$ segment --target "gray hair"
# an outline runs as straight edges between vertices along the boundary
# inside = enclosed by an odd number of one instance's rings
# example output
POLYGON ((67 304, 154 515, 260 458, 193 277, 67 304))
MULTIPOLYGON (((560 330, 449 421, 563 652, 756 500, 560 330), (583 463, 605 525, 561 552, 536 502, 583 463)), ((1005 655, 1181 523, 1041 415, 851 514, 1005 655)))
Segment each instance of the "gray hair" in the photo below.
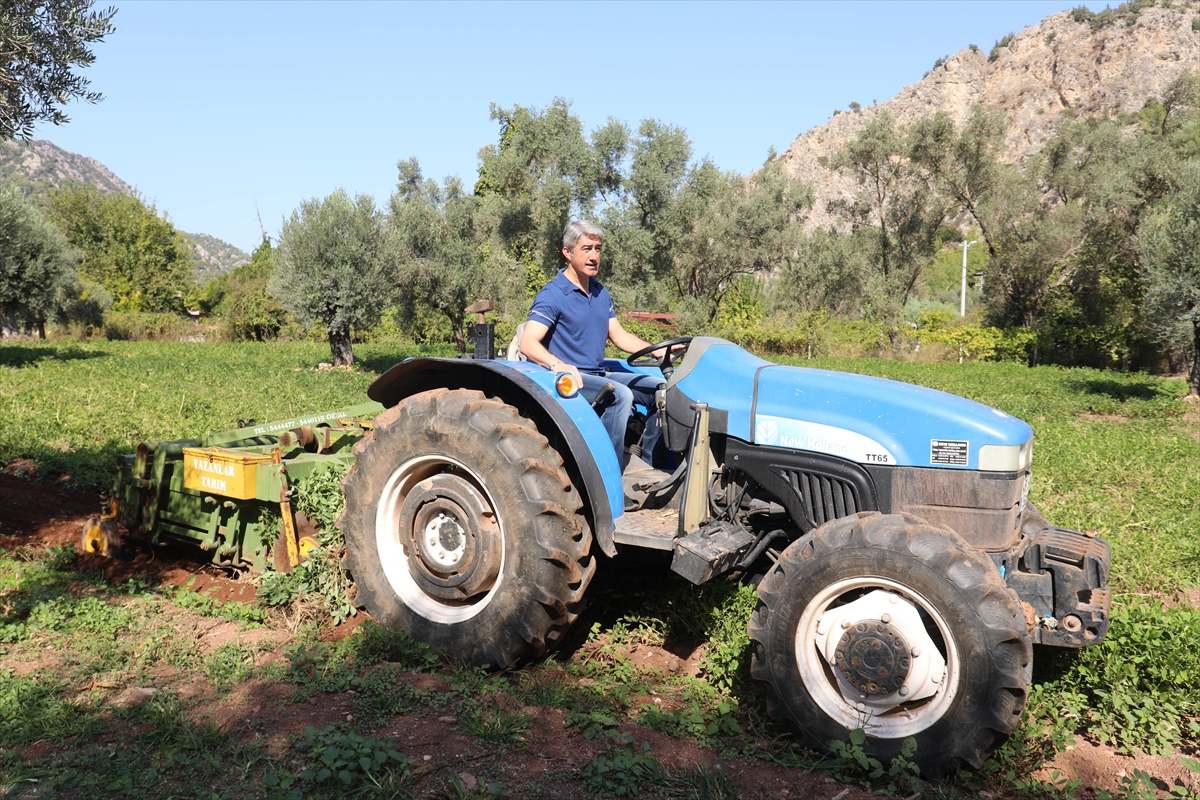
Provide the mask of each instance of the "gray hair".
POLYGON ((564 227, 562 242, 562 247, 572 250, 582 236, 594 237, 603 240, 604 233, 600 227, 586 220, 572 220, 564 227))

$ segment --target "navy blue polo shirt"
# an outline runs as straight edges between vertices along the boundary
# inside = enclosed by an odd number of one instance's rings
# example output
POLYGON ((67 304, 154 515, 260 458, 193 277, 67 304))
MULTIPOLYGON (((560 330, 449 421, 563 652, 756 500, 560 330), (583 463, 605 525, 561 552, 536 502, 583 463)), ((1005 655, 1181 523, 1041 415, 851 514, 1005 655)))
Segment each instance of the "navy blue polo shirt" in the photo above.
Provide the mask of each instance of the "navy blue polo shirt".
POLYGON ((608 335, 609 320, 617 317, 609 291, 593 278, 586 293, 567 278, 563 269, 539 291, 530 310, 529 319, 546 325, 549 329, 542 343, 553 355, 587 373, 604 375, 603 358, 608 335))

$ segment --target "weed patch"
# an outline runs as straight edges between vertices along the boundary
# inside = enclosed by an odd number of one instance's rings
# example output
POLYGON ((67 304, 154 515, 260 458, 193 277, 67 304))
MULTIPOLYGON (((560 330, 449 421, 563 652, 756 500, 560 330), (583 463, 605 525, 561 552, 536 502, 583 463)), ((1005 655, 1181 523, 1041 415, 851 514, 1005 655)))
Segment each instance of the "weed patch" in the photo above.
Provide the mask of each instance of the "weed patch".
POLYGON ((609 797, 625 797, 636 796, 649 787, 663 782, 669 774, 652 753, 648 742, 642 742, 640 746, 636 744, 631 734, 612 734, 603 752, 590 761, 580 772, 585 787, 598 795, 609 797))
POLYGON ((387 791, 400 790, 412 782, 412 759, 395 749, 393 736, 382 738, 342 732, 332 725, 319 729, 309 725, 295 744, 296 749, 303 753, 310 765, 299 774, 300 779, 319 785, 329 783, 339 787, 341 791, 364 787, 387 791))

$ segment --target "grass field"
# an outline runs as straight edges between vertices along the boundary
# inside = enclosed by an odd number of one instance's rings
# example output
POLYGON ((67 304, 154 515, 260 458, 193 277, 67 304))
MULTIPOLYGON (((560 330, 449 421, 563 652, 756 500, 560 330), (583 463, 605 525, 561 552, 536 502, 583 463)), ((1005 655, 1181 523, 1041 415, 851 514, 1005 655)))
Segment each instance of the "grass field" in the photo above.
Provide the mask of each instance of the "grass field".
MULTIPOLYGON (((211 797, 335 796, 303 773, 332 752, 366 751, 377 766, 350 769, 350 788, 367 796, 403 796, 417 767, 388 755, 393 744, 367 740, 372 701, 381 709, 422 708, 485 720, 479 730, 499 738, 493 752, 519 748, 519 719, 483 719, 496 694, 529 691, 528 676, 500 676, 491 685, 472 672, 447 672, 455 688, 447 697, 364 689, 362 723, 294 738, 286 752, 266 751, 254 728, 230 730, 203 716, 204 705, 167 686, 154 702, 114 711, 105 685, 141 685, 165 666, 178 671, 178 685, 201 680, 223 692, 242 684, 287 686, 291 703, 371 679, 380 661, 399 661, 408 669, 430 669, 420 648, 399 638, 351 637, 345 645, 327 646, 303 634, 273 667, 256 666, 256 651, 236 648, 203 652, 172 634, 199 614, 220 615, 246 626, 274 623, 261 609, 208 603, 140 584, 110 586, 95 575, 79 573, 67 554, 16 551, 0 557, 0 796, 204 796, 193 785, 215 771, 240 770, 245 786, 228 776, 213 781, 211 797), (39 741, 52 742, 54 753, 39 759, 18 755, 39 741), (13 666, 43 660, 47 648, 63 655, 32 673, 13 666), (135 731, 124 749, 112 746, 127 728, 135 731)), ((1200 738, 1200 620, 1195 591, 1200 582, 1200 414, 1182 399, 1184 382, 1139 375, 1000 364, 918 364, 863 359, 795 361, 801 365, 882 375, 964 395, 1026 419, 1036 431, 1032 499, 1053 523, 1078 529, 1096 528, 1114 547, 1113 583, 1118 593, 1109 640, 1082 653, 1039 650, 1029 708, 1017 736, 978 774, 943 789, 951 794, 989 790, 1051 795, 1062 790, 1029 777, 1077 732, 1126 748, 1187 754, 1200 738)), ((357 347, 358 371, 316 370, 329 351, 313 344, 217 345, 106 343, 0 345, 0 464, 30 458, 44 474, 69 474, 74 487, 103 488, 113 456, 144 440, 184 438, 232 427, 241 419, 268 420, 360 401, 373 378, 412 351, 379 345, 357 347)), ((579 729, 610 735, 619 720, 633 718, 684 739, 702 739, 723 752, 823 768, 881 791, 889 780, 856 772, 853 757, 824 762, 790 750, 761 751, 747 735, 773 735, 756 688, 747 678, 745 624, 754 593, 727 585, 694 589, 677 580, 653 587, 614 580, 595 587, 596 629, 578 631, 607 656, 540 669, 535 683, 592 686, 526 700, 566 707, 579 729), (710 642, 706 681, 689 681, 643 675, 614 645, 702 637, 710 642), (645 714, 624 699, 655 689, 679 700, 672 714, 645 714)), ((677 797, 733 797, 687 789, 717 778, 657 773, 677 797)), ((624 751, 618 745, 593 766, 592 777, 624 751)))

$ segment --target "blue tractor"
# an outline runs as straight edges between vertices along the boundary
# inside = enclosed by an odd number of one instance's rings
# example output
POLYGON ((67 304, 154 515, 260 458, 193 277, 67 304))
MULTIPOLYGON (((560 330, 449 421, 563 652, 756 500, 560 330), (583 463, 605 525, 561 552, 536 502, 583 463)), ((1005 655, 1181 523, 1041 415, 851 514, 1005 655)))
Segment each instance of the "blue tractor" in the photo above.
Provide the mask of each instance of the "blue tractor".
POLYGON ((617 559, 630 547, 671 552, 671 569, 695 584, 734 574, 755 583, 759 600, 748 627, 753 646, 752 675, 766 684, 770 714, 786 721, 806 745, 820 750, 861 727, 870 755, 886 760, 898 755, 907 737, 917 740, 915 761, 932 776, 964 763, 976 766, 1012 732, 1027 699, 1034 644, 1078 648, 1102 641, 1109 620, 1109 545, 1093 535, 1051 526, 1028 501, 1033 435, 1028 424, 1005 413, 946 393, 884 379, 772 364, 719 337, 664 341, 609 367, 664 375, 655 410, 680 464, 673 473, 635 468, 620 474, 610 440, 593 408, 575 392, 570 379, 529 363, 503 360, 415 358, 396 365, 371 385, 369 396, 386 407, 354 450, 355 463, 344 483, 347 502, 341 521, 359 604, 382 623, 401 627, 455 663, 504 667, 539 657, 563 638, 582 609, 599 553, 617 559), (626 495, 638 500, 637 511, 624 511, 626 495))

